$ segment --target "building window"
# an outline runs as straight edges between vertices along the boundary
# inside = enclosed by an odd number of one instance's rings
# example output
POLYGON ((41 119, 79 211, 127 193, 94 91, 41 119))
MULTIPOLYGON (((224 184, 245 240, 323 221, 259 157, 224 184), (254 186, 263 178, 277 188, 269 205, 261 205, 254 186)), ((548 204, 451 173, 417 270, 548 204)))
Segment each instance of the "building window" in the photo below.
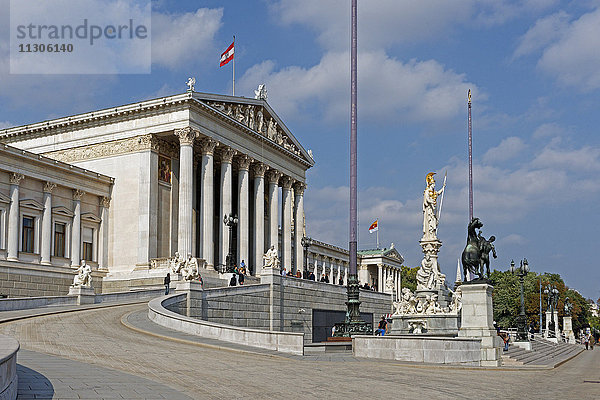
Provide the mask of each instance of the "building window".
POLYGON ((91 228, 84 227, 83 230, 83 259, 87 261, 93 261, 93 229, 91 228))
POLYGON ((54 233, 54 255, 58 257, 65 257, 66 241, 66 224, 62 223, 56 223, 54 233))
POLYGON ((22 242, 22 251, 28 253, 34 253, 34 218, 25 216, 23 217, 22 242))

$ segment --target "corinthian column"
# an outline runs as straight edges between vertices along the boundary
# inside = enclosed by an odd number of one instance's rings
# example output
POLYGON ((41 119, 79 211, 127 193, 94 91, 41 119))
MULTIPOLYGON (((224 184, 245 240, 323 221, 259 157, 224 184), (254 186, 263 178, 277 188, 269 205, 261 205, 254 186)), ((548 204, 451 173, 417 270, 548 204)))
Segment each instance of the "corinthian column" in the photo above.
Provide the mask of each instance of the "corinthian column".
POLYGON ((224 215, 232 213, 232 161, 235 151, 229 147, 225 147, 220 153, 221 159, 221 177, 220 181, 221 185, 220 192, 219 229, 220 234, 219 249, 219 264, 224 264, 229 250, 229 238, 228 227, 223 222, 224 215))
POLYGON ((243 155, 237 159, 238 163, 238 227, 237 225, 238 233, 237 239, 238 251, 238 266, 242 259, 247 265, 250 263, 249 256, 249 228, 250 224, 249 209, 249 166, 252 159, 246 155, 243 155))
POLYGON ((20 228, 19 213, 19 195, 20 189, 19 187, 20 181, 25 178, 23 174, 13 173, 10 177, 10 195, 11 201, 8 222, 8 232, 7 255, 7 260, 18 260, 19 232, 20 228))
POLYGON ((269 212, 269 231, 267 247, 275 246, 275 249, 279 250, 278 239, 278 182, 282 175, 281 173, 275 170, 271 170, 268 172, 269 190, 269 203, 270 207, 269 212))
POLYGON ((71 256, 71 267, 77 267, 80 265, 81 233, 81 199, 85 193, 80 190, 73 190, 73 204, 74 214, 72 227, 72 231, 71 256))
POLYGON ((44 194, 44 208, 42 220, 41 253, 40 251, 41 259, 41 264, 50 265, 51 263, 51 254, 52 232, 52 191, 56 186, 56 184, 51 182, 46 182, 43 190, 44 194))
POLYGON ((263 255, 265 250, 264 241, 264 175, 267 167, 262 163, 253 164, 254 180, 254 196, 255 200, 254 231, 254 251, 253 270, 255 275, 258 274, 262 266, 263 255))
POLYGON ((295 222, 294 231, 294 242, 295 246, 294 257, 296 269, 303 270, 303 249, 301 241, 304 234, 303 219, 304 221, 303 199, 303 195, 305 187, 303 183, 298 182, 294 186, 295 195, 294 198, 294 224, 295 222))
POLYGON ((108 266, 108 242, 109 216, 110 198, 106 197, 100 197, 101 220, 100 231, 100 236, 99 240, 100 248, 98 252, 99 256, 98 259, 99 269, 103 270, 107 270, 108 266))
POLYGON ((214 251, 213 247, 214 243, 214 228, 213 224, 214 204, 213 205, 214 196, 213 173, 214 175, 213 156, 214 150, 217 145, 216 141, 206 137, 201 143, 202 154, 201 175, 202 188, 201 189, 201 218, 200 222, 201 236, 201 243, 202 257, 206 262, 206 268, 212 269, 214 265, 214 251))
POLYGON ((286 176, 282 178, 282 266, 289 270, 291 273, 292 269, 292 241, 291 234, 292 212, 292 207, 291 190, 293 182, 294 182, 292 178, 286 176))
POLYGON ((178 243, 177 247, 178 251, 183 257, 187 257, 187 254, 192 252, 192 235, 193 179, 193 143, 197 136, 197 131, 189 127, 181 129, 175 129, 175 135, 179 137, 180 145, 179 170, 180 170, 179 185, 178 224, 178 243))

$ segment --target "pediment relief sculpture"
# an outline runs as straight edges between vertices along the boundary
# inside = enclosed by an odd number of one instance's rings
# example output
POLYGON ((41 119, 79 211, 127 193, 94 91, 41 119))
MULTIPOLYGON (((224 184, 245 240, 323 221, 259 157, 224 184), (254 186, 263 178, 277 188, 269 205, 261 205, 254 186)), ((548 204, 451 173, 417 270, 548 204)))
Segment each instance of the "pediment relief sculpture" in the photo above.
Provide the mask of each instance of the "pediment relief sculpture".
POLYGON ((211 107, 217 110, 249 128, 296 155, 300 157, 301 153, 284 132, 275 120, 263 107, 247 104, 239 104, 220 102, 212 102, 208 101, 207 104, 211 107))

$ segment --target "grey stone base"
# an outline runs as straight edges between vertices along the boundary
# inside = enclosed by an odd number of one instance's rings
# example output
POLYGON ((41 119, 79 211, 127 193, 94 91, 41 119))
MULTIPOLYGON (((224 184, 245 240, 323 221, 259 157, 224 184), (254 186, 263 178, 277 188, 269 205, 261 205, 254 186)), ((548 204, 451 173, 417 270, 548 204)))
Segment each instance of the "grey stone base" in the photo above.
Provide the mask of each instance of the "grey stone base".
POLYGON ((424 328, 422 333, 427 335, 442 336, 457 336, 460 325, 460 320, 458 315, 449 315, 439 314, 421 315, 415 314, 417 315, 396 315, 392 316, 392 327, 391 334, 396 335, 407 335, 411 334, 418 335, 411 331, 410 321, 421 320, 424 322, 424 328))
POLYGON ((77 296, 78 298, 77 302, 79 305, 84 304, 95 304, 95 295, 93 287, 77 286, 70 286, 68 296, 77 296))

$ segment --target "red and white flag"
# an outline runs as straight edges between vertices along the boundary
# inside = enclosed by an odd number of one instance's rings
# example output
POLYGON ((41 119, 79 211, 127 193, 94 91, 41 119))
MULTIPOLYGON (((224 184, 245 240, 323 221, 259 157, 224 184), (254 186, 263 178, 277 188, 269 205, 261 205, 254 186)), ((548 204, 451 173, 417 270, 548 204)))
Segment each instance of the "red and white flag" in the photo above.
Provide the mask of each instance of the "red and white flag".
POLYGON ((224 66, 225 65, 231 61, 234 57, 234 48, 235 40, 227 49, 226 51, 221 54, 220 63, 220 67, 224 66))
POLYGON ((378 231, 378 220, 376 220, 370 225, 369 229, 369 233, 372 233, 378 231))

